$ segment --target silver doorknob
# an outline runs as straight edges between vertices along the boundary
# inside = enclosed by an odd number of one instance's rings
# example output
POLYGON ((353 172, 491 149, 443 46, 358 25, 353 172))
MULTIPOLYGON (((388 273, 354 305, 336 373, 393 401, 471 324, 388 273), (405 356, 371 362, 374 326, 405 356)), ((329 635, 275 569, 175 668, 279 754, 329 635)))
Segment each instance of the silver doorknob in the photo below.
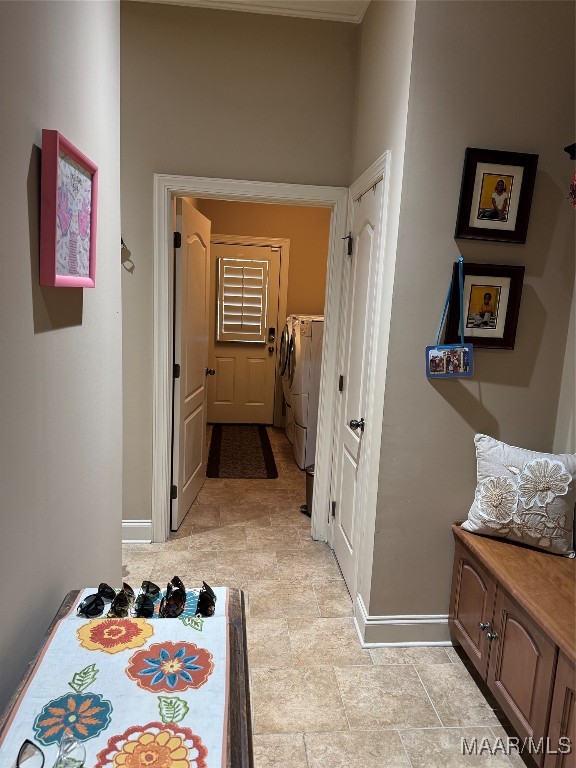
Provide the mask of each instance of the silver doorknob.
POLYGON ((356 430, 360 429, 363 433, 365 425, 364 418, 361 418, 359 421, 354 419, 349 422, 349 426, 352 430, 356 430))
POLYGON ((215 375, 216 372, 215 369, 211 368, 206 368, 205 371, 206 376, 211 376, 215 375))
POLYGON ((480 622, 478 623, 478 627, 481 631, 485 631, 489 629, 490 629, 491 625, 489 622, 480 622))
POLYGON ((488 632, 487 631, 486 636, 490 641, 494 640, 498 638, 498 634, 495 632, 488 632))

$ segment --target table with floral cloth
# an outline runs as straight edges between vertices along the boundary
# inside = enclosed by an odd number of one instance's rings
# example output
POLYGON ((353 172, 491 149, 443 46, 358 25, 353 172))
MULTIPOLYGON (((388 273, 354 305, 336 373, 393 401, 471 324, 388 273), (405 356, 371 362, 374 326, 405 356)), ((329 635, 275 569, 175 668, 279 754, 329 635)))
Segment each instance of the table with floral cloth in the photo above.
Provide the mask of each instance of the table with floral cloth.
POLYGON ((26 738, 39 745, 45 755, 45 768, 53 767, 63 731, 67 726, 86 747, 86 768, 252 768, 252 759, 243 602, 241 591, 216 587, 216 615, 199 621, 195 617, 197 594, 188 591, 186 609, 178 619, 108 618, 85 619, 77 616, 76 607, 81 599, 97 590, 89 589, 69 594, 47 634, 46 640, 0 721, 0 767, 13 767, 21 744, 26 738))

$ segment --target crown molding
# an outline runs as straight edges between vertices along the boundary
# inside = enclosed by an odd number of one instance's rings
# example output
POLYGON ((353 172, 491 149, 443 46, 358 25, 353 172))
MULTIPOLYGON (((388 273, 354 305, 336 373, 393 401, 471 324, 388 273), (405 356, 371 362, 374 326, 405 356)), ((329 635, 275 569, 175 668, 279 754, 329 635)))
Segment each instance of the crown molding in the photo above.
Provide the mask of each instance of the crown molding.
POLYGON ((326 20, 360 24, 371 0, 137 0, 139 1, 206 8, 216 10, 224 10, 326 20))

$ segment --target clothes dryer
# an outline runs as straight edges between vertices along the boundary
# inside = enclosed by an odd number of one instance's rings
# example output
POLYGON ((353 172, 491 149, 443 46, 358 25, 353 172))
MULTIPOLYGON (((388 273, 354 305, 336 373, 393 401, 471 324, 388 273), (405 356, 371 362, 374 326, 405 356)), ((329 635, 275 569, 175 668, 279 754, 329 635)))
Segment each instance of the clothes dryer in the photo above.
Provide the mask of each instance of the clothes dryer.
POLYGON ((293 453, 298 466, 303 469, 314 462, 316 439, 322 348, 324 316, 293 316, 292 345, 288 364, 289 372, 288 378, 290 401, 294 423, 294 432, 293 453))

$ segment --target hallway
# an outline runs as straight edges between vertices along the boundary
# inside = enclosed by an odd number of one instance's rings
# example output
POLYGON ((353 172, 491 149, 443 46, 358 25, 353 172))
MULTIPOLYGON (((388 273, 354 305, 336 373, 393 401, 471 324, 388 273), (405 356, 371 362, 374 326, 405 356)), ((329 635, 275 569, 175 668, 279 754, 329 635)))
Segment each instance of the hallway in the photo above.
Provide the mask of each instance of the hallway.
POLYGON ((493 711, 453 649, 433 648, 362 648, 352 619, 352 604, 336 562, 328 546, 310 539, 310 520, 298 511, 305 498, 305 477, 293 461, 290 445, 281 429, 268 428, 279 474, 278 480, 230 480, 208 479, 179 531, 165 544, 124 545, 123 576, 134 587, 147 578, 161 585, 177 573, 189 589, 205 580, 212 585, 242 588, 245 592, 253 719, 255 768, 342 768, 353 765, 359 768, 459 768, 525 765, 519 756, 507 757, 502 754, 463 755, 461 741, 506 739, 505 733, 493 711))

